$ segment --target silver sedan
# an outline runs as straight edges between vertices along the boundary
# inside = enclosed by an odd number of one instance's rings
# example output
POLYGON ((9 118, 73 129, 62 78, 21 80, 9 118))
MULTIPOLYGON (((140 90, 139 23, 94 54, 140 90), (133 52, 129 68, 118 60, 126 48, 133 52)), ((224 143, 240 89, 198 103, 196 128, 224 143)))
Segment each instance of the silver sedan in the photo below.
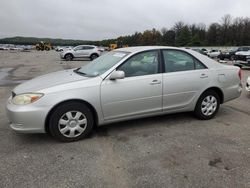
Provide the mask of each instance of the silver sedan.
POLYGON ((48 132, 56 138, 62 141, 75 141, 86 137, 91 131, 95 125, 102 125, 113 122, 156 115, 188 111, 193 111, 196 116, 200 119, 207 120, 213 118, 216 114, 221 104, 240 96, 242 89, 240 68, 221 64, 207 57, 192 50, 170 47, 163 47, 159 46, 151 47, 134 47, 118 49, 108 53, 98 58, 86 65, 80 68, 56 72, 41 76, 26 82, 18 86, 13 90, 12 95, 8 100, 7 105, 7 113, 11 124, 10 125, 15 131, 27 133, 43 133, 48 132))

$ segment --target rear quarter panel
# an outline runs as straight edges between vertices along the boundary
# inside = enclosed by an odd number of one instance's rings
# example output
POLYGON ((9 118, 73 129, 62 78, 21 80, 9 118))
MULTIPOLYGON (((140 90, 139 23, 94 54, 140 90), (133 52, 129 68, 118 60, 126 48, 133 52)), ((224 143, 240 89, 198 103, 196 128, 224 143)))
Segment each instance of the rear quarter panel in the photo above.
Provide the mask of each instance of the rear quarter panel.
POLYGON ((240 68, 239 67, 231 66, 226 66, 226 65, 221 68, 220 68, 215 71, 218 84, 223 92, 224 96, 224 102, 234 99, 240 96, 242 90, 241 81, 239 77, 239 72, 240 68))

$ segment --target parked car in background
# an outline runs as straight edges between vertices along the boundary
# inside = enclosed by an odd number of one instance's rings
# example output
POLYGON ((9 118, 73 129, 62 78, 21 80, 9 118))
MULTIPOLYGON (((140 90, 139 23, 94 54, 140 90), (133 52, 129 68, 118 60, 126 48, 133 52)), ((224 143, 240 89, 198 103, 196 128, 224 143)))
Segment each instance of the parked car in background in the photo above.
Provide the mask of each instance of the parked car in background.
POLYGON ((104 52, 105 51, 105 47, 101 46, 99 46, 98 49, 100 52, 104 52))
POLYGON ((206 55, 208 54, 203 51, 204 50, 198 49, 191 49, 193 50, 200 53, 204 55, 206 55))
POLYGON ((220 55, 221 51, 217 49, 214 49, 210 51, 207 53, 208 56, 212 58, 216 58, 220 55))
POLYGON ((230 50, 228 51, 222 51, 218 57, 220 60, 228 59, 229 60, 234 60, 235 58, 235 50, 230 50))
POLYGON ((80 45, 73 48, 66 49, 61 52, 60 55, 61 58, 67 60, 67 61, 72 60, 75 58, 91 58, 89 59, 93 60, 97 58, 101 55, 101 52, 100 52, 98 47, 97 46, 89 45, 80 45))
POLYGON ((55 48, 56 49, 54 50, 59 52, 73 48, 72 46, 59 46, 55 48))
POLYGON ((55 51, 57 51, 58 52, 63 50, 63 47, 59 46, 57 46, 56 48, 55 46, 55 51))
POLYGON ((250 50, 246 51, 239 51, 235 53, 235 60, 246 61, 248 61, 246 60, 250 58, 250 50))
POLYGON ((240 47, 239 47, 234 50, 231 51, 230 54, 232 60, 239 60, 242 58, 238 57, 237 57, 236 53, 239 52, 245 52, 250 50, 250 47, 244 46, 240 47))
POLYGON ((204 53, 207 55, 208 53, 207 49, 204 48, 201 49, 203 52, 204 53))
POLYGON ((246 83, 246 89, 249 93, 250 91, 250 77, 248 77, 246 83))
POLYGON ((189 49, 184 49, 172 47, 151 46, 145 47, 129 47, 114 50, 103 55, 83 67, 51 73, 43 76, 38 77, 23 83, 15 88, 7 103, 7 113, 11 124, 11 128, 19 132, 34 133, 43 133, 48 132, 56 138, 62 141, 75 141, 85 137, 89 134, 95 125, 99 126, 113 122, 145 117, 155 115, 166 114, 179 112, 192 111, 199 119, 206 120, 213 118, 218 111, 221 104, 234 99, 240 96, 242 90, 241 79, 241 69, 237 67, 220 64, 208 57, 189 49))

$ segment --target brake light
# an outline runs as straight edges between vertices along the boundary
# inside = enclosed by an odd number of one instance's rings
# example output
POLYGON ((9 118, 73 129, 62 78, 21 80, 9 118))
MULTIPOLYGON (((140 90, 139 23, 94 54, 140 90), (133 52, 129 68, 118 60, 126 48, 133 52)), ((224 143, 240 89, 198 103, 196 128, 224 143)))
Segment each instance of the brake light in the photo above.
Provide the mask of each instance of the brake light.
POLYGON ((240 80, 242 80, 242 72, 241 67, 238 72, 238 77, 239 75, 240 80))

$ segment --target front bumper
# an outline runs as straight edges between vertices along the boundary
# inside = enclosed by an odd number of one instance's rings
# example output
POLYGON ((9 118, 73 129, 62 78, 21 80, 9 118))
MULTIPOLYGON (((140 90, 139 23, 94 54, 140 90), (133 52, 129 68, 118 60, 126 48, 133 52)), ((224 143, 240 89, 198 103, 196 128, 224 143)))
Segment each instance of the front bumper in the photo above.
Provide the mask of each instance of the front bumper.
POLYGON ((6 110, 8 118, 10 122, 10 127, 14 130, 18 132, 27 133, 45 133, 45 121, 48 111, 49 110, 45 107, 41 107, 35 106, 31 104, 27 105, 15 105, 11 103, 11 99, 9 99, 7 103, 6 110))
POLYGON ((60 53, 60 58, 63 59, 64 59, 64 53, 60 53))
POLYGON ((247 59, 245 55, 235 55, 235 60, 246 61, 247 59))

